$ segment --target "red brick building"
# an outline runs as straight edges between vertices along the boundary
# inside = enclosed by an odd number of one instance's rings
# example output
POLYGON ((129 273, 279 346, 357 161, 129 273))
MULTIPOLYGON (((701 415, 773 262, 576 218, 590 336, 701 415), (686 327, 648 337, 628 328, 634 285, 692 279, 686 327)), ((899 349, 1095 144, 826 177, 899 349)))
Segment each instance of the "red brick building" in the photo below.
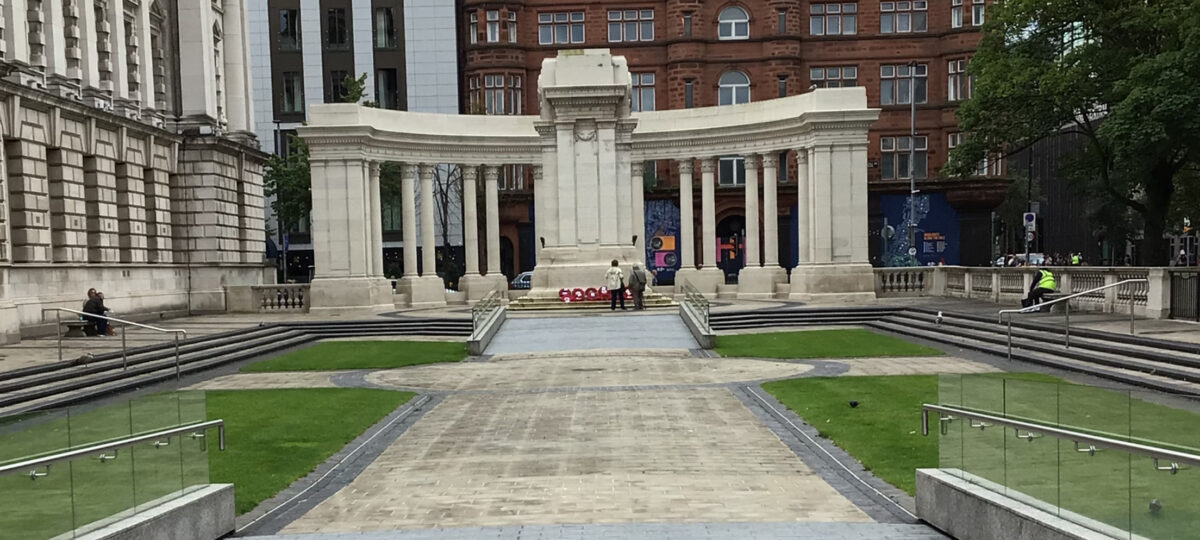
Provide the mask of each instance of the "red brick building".
MULTIPOLYGON (((887 215, 878 202, 889 194, 908 194, 908 154, 911 93, 909 69, 915 69, 917 151, 913 167, 922 194, 943 194, 957 221, 957 263, 981 265, 991 257, 990 212, 1004 194, 1002 160, 982 165, 977 178, 947 180, 937 174, 958 137, 954 113, 959 101, 970 96, 971 84, 963 70, 978 41, 986 10, 983 0, 818 2, 805 0, 597 0, 581 3, 552 0, 459 0, 462 111, 490 114, 537 114, 536 83, 542 60, 563 49, 604 47, 626 57, 633 77, 635 110, 657 110, 720 105, 799 94, 822 86, 864 86, 871 106, 883 110, 869 137, 869 179, 872 185, 872 231, 877 235, 885 219, 898 226, 904 217, 887 215)), ((502 231, 511 259, 503 261, 506 273, 533 268, 531 176, 513 170, 505 197, 502 231)), ((718 236, 737 230, 744 202, 738 161, 726 159, 719 179, 718 236)), ((780 259, 787 266, 794 244, 788 236, 789 209, 795 205, 794 160, 780 179, 780 259)), ((674 164, 659 162, 648 175, 646 200, 674 198, 677 178, 674 164)), ((872 260, 885 259, 883 239, 872 241, 872 260)))

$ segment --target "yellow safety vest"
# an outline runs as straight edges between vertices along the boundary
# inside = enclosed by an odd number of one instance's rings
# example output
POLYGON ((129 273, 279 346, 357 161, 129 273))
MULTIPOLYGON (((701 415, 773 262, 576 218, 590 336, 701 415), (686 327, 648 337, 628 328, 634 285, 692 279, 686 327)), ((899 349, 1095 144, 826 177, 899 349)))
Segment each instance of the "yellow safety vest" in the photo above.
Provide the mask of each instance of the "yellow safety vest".
POLYGON ((1047 270, 1039 270, 1039 278, 1037 283, 1037 287, 1053 291, 1057 289, 1055 279, 1052 273, 1047 270))

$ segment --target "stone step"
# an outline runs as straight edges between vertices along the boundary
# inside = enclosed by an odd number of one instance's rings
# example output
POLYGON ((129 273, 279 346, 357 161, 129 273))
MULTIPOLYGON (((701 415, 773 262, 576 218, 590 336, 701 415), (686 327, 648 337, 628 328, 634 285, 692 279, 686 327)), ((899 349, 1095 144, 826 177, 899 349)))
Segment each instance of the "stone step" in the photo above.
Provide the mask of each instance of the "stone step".
MULTIPOLYGON (((512 311, 585 309, 608 309, 611 305, 610 300, 570 302, 565 302, 556 297, 537 297, 525 296, 508 303, 508 309, 512 311)), ((666 308, 678 306, 671 297, 655 292, 645 294, 644 301, 647 308, 666 308)), ((625 299, 626 308, 632 307, 633 303, 632 299, 625 299)))

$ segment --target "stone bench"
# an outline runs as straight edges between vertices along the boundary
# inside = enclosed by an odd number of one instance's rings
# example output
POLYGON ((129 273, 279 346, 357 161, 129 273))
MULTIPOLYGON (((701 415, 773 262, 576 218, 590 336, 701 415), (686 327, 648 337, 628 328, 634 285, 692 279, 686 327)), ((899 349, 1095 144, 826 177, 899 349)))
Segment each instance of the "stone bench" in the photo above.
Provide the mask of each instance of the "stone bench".
MULTIPOLYGON (((1059 292, 1055 292, 1053 293, 1048 293, 1042 296, 1043 303, 1054 301, 1069 295, 1067 293, 1059 292)), ((1065 307, 1068 302, 1063 302, 1049 306, 1048 311, 1050 313, 1061 313, 1065 312, 1065 307)))
POLYGON ((84 337, 96 335, 96 326, 94 321, 88 320, 74 320, 70 321, 63 321, 61 324, 67 329, 62 337, 84 337))

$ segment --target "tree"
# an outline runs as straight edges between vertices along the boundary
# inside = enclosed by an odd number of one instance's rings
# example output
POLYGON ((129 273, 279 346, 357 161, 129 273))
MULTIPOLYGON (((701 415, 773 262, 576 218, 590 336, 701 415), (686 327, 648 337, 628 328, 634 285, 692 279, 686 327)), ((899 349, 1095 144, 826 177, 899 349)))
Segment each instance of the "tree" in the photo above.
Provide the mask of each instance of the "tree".
POLYGON ((311 208, 311 180, 308 150, 302 139, 291 134, 289 141, 290 152, 286 156, 271 155, 266 162, 263 181, 265 196, 272 198, 271 207, 275 214, 281 232, 295 231, 301 223, 308 219, 311 208))
POLYGON ((1169 258, 1163 236, 1179 175, 1200 158, 1200 62, 1200 0, 1160 0, 1145 2, 1122 0, 1007 0, 988 5, 988 20, 978 49, 967 69, 974 79, 972 96, 956 112, 966 140, 950 154, 948 173, 967 174, 984 156, 1023 149, 1050 135, 1075 132, 1085 140, 1084 150, 1072 158, 1069 175, 1079 179, 1084 191, 1099 193, 1105 200, 1132 210, 1143 224, 1142 254, 1146 263, 1163 266, 1169 258))

